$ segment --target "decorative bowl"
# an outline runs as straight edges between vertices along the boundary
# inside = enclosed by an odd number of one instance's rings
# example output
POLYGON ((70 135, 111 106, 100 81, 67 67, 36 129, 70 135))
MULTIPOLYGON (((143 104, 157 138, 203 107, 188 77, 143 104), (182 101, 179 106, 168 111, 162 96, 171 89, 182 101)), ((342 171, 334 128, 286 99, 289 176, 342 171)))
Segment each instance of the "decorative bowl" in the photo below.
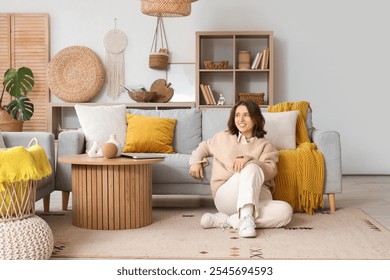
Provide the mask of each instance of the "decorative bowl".
POLYGON ((131 99, 137 102, 150 102, 156 96, 156 92, 152 91, 128 91, 128 94, 131 99))
POLYGON ((228 60, 224 60, 224 61, 215 62, 211 61, 204 61, 204 65, 206 69, 227 69, 228 67, 229 62, 228 60))

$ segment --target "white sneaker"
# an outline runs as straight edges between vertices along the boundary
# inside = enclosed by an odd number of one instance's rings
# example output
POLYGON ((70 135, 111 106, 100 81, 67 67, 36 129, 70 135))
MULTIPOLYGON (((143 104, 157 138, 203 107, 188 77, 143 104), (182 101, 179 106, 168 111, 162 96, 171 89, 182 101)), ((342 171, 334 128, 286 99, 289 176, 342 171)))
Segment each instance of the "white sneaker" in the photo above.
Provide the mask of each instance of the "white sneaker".
POLYGON ((219 212, 215 214, 208 213, 204 214, 201 219, 200 224, 204 229, 219 227, 224 229, 225 228, 229 228, 229 226, 227 222, 227 220, 229 216, 221 212, 219 212))
POLYGON ((245 216, 240 219, 239 228, 239 236, 249 238, 247 237, 253 238, 251 237, 256 237, 256 231, 255 229, 256 227, 253 216, 249 215, 245 216))

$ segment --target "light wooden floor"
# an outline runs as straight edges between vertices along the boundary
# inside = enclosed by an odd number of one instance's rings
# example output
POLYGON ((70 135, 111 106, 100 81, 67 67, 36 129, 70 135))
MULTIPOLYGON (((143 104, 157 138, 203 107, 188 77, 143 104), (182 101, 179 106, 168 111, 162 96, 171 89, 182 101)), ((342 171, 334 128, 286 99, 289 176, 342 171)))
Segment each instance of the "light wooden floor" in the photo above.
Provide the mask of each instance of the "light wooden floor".
MULTIPOLYGON (((390 230, 390 176, 343 176, 343 192, 340 194, 336 194, 336 208, 360 208, 390 230)), ((213 205, 212 199, 201 197, 181 198, 178 200, 175 198, 171 198, 164 196, 153 197, 153 205, 159 207, 178 207, 182 206, 189 207, 200 207, 213 205)), ((51 202, 50 211, 61 211, 61 192, 55 191, 51 196, 51 202)), ((36 211, 43 211, 42 201, 36 202, 36 211)), ((329 207, 326 195, 325 198, 325 208, 329 207)))
POLYGON ((341 208, 351 207, 360 208, 388 229, 390 230, 390 176, 343 176, 343 192, 340 194, 336 194, 336 208, 343 207, 341 208))

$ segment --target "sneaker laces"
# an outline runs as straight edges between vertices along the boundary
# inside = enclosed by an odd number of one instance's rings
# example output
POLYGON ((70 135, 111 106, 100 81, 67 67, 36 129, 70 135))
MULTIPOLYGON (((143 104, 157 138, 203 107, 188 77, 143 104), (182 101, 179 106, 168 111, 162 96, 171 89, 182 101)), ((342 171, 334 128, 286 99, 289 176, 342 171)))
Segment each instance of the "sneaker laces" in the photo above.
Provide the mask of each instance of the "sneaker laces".
POLYGON ((240 220, 239 225, 239 229, 242 230, 243 230, 249 227, 250 228, 256 228, 256 223, 255 225, 254 218, 252 216, 248 215, 246 216, 245 216, 241 219, 240 220))
POLYGON ((214 224, 219 227, 223 230, 228 229, 230 228, 227 222, 227 215, 219 212, 220 213, 215 214, 213 218, 214 218, 214 224))

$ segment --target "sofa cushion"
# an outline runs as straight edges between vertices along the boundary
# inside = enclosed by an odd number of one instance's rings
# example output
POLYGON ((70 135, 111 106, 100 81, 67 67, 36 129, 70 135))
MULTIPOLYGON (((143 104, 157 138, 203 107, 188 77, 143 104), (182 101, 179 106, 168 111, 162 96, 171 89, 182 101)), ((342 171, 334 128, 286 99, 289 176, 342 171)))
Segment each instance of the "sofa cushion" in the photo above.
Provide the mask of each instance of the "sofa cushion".
POLYGON ((123 149, 124 152, 133 152, 156 153, 174 153, 174 149, 172 145, 175 126, 176 124, 176 120, 171 118, 162 118, 150 116, 146 116, 131 114, 126 114, 127 120, 127 124, 126 143, 123 149))
POLYGON ((232 108, 212 108, 208 109, 204 109, 202 112, 202 139, 203 141, 209 139, 214 136, 217 132, 222 131, 227 129, 227 124, 229 117, 231 109, 232 108))
POLYGON ((191 154, 193 150, 195 150, 201 141, 201 114, 200 110, 196 109, 181 109, 157 110, 127 109, 128 113, 134 114, 151 116, 168 118, 172 118, 177 120, 174 134, 173 143, 174 149, 176 153, 191 154))
POLYGON ((268 139, 278 150, 292 150, 296 149, 296 128, 297 118, 300 111, 289 111, 285 112, 277 112, 273 113, 269 112, 263 112, 265 123, 264 129, 267 133, 264 138, 268 139))
MULTIPOLYGON (((297 111, 293 112, 281 112, 286 114, 264 112, 266 110, 262 110, 266 125, 265 126, 267 133, 266 138, 270 140, 278 149, 295 149, 295 132, 297 115, 297 111)), ((231 112, 231 108, 210 108, 202 111, 202 141, 209 139, 214 136, 217 132, 222 131, 227 129, 227 123, 231 112)))
POLYGON ((82 129, 85 135, 86 141, 86 152, 89 151, 95 140, 101 148, 108 140, 111 134, 115 134, 117 139, 123 148, 125 144, 126 130, 127 123, 126 122, 126 105, 98 106, 89 106, 76 104, 75 109, 82 129))
MULTIPOLYGON (((191 184, 198 183, 202 183, 201 181, 193 178, 189 175, 189 164, 190 154, 167 154, 163 162, 159 163, 153 165, 153 184, 168 184, 191 183, 191 184)), ((210 178, 204 178, 204 182, 208 183, 210 178)))

